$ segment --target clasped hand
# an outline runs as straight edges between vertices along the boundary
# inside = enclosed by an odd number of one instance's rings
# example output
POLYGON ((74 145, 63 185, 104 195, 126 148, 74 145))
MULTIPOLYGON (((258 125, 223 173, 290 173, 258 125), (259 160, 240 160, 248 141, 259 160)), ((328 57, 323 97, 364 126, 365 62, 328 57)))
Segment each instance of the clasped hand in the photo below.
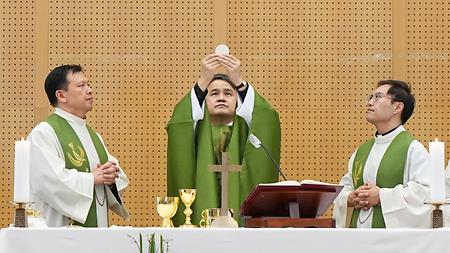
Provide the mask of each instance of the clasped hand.
POLYGON ((94 176, 94 183, 95 185, 100 184, 111 185, 115 183, 116 178, 120 177, 119 176, 119 172, 120 170, 116 163, 109 161, 104 164, 100 165, 99 163, 97 166, 93 171, 92 169, 92 173, 94 176))
POLYGON ((349 207, 362 208, 360 209, 367 210, 372 207, 380 204, 379 187, 372 183, 366 183, 350 193, 348 196, 347 203, 349 207))

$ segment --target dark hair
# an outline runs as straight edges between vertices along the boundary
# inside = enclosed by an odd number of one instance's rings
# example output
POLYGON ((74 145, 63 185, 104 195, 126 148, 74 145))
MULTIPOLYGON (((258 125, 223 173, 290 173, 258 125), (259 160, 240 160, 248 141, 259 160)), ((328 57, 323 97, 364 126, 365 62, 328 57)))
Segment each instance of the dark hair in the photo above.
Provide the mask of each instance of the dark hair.
POLYGON ((402 124, 405 124, 411 116, 414 110, 415 106, 415 99, 411 92, 411 85, 406 82, 398 80, 383 80, 378 82, 378 87, 385 85, 391 85, 387 93, 391 95, 393 101, 402 102, 404 106, 401 117, 402 124))
POLYGON ((224 74, 222 74, 218 73, 220 74, 215 74, 211 81, 209 83, 210 85, 213 81, 218 80, 222 80, 230 84, 233 88, 234 89, 236 90, 237 89, 236 86, 231 80, 228 75, 224 74))
POLYGON ((82 67, 78 65, 62 65, 52 70, 48 75, 45 80, 45 90, 50 103, 54 108, 58 103, 58 102, 55 92, 62 89, 66 90, 68 85, 67 79, 67 75, 70 73, 83 72, 82 67))

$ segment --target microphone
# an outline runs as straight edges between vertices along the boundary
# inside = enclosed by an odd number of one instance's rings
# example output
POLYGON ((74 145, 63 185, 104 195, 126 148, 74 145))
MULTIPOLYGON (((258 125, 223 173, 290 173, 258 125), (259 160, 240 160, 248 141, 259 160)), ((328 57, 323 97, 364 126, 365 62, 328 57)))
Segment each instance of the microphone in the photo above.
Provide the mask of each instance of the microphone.
POLYGON ((274 166, 279 173, 285 181, 287 181, 286 177, 285 177, 280 168, 276 163, 273 158, 269 151, 267 149, 262 143, 254 134, 250 134, 248 138, 249 142, 257 149, 258 149, 261 147, 262 147, 272 162, 274 166))

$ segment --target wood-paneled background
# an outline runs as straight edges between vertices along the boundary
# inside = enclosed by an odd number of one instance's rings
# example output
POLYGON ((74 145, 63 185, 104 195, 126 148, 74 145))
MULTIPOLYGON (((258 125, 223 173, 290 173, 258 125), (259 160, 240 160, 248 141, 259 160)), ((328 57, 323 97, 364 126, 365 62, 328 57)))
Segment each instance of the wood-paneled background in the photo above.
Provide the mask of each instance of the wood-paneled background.
MULTIPOLYGON (((358 144, 375 131, 365 120, 365 98, 380 79, 396 78, 410 81, 417 99, 416 111, 406 127, 424 144, 436 137, 450 143, 450 0, 385 0, 287 1, 265 0, 236 1, 214 0, 87 0, 73 1, 51 0, 0 0, 0 142, 0 177, 0 228, 12 222, 12 207, 8 202, 12 200, 13 180, 14 140, 24 136, 51 111, 43 87, 43 80, 51 69, 62 64, 82 64, 95 92, 95 108, 89 115, 89 121, 103 136, 112 154, 119 158, 131 181, 125 200, 132 215, 130 222, 111 215, 111 224, 138 226, 156 226, 160 222, 154 210, 154 200, 157 195, 165 195, 166 135, 164 128, 176 103, 192 86, 199 76, 201 58, 210 53, 219 42, 229 44, 232 53, 242 61, 244 76, 279 110, 282 124, 282 167, 289 179, 300 180, 307 178, 337 183, 347 169, 347 160, 358 144)), ((447 143, 447 159, 450 148, 447 143)))

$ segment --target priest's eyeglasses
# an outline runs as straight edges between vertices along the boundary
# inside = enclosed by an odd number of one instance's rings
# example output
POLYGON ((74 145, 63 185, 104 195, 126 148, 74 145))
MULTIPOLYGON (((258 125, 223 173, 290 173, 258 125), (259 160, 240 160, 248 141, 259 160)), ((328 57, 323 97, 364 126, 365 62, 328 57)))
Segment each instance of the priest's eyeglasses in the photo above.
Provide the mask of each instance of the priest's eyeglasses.
POLYGON ((385 98, 395 101, 396 101, 396 100, 383 94, 384 93, 374 93, 376 94, 371 94, 367 96, 366 101, 366 105, 371 101, 373 100, 374 104, 375 103, 380 100, 380 99, 385 98))

